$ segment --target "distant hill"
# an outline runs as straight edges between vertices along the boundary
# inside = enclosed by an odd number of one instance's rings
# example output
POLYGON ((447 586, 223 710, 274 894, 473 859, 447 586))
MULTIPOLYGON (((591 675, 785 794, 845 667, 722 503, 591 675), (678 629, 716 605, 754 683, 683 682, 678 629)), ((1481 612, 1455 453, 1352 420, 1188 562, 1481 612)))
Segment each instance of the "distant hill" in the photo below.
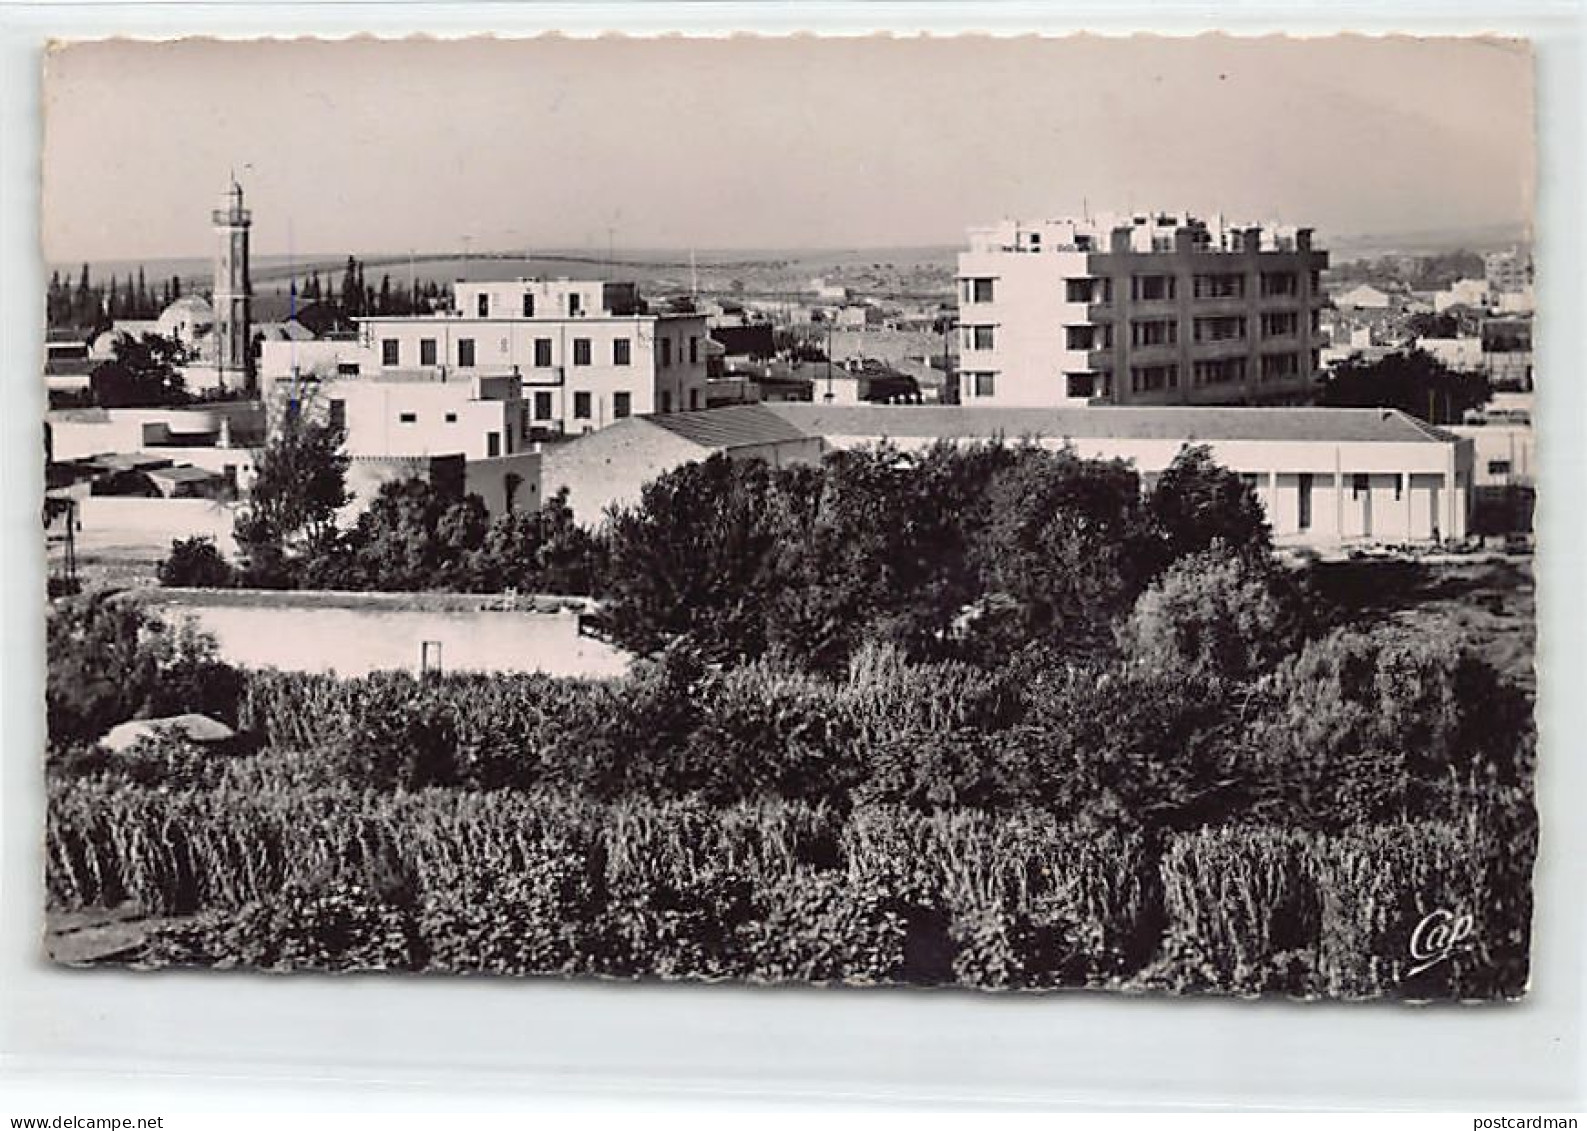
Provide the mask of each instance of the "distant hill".
POLYGON ((1525 225, 1517 223, 1462 228, 1450 228, 1378 233, 1342 234, 1319 231, 1320 242, 1336 261, 1392 255, 1434 255, 1460 250, 1482 253, 1507 250, 1514 247, 1531 245, 1531 233, 1525 225))

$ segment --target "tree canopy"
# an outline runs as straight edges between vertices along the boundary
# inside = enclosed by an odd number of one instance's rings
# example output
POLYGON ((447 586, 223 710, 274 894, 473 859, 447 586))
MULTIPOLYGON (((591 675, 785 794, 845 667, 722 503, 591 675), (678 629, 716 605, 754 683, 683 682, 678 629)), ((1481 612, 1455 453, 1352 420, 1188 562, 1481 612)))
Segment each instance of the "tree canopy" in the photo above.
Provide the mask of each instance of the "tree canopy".
POLYGON ((135 336, 123 333, 117 336, 113 345, 113 357, 96 367, 90 377, 90 390, 95 404, 108 408, 160 406, 184 404, 190 400, 179 368, 188 360, 186 350, 176 338, 153 334, 135 336))
POLYGON ((1479 407, 1489 400, 1491 392, 1486 374, 1455 372, 1423 350, 1393 352, 1376 361, 1351 357, 1337 366, 1325 377, 1318 404, 1334 407, 1394 407, 1436 425, 1459 424, 1467 410, 1479 407))

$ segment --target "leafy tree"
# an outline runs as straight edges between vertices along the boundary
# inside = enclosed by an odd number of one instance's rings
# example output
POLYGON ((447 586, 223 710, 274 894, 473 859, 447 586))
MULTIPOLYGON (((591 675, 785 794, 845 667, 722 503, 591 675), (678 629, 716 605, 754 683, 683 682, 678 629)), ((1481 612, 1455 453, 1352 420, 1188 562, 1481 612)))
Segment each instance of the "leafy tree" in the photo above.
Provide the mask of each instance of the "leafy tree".
POLYGON ((1436 425, 1459 423, 1467 410, 1479 407, 1489 400, 1491 392, 1486 374, 1454 372, 1431 355, 1419 350, 1394 352, 1374 362, 1352 357, 1334 368, 1325 378, 1318 403, 1336 407, 1394 407, 1436 425))
POLYGON ((484 589, 488 573, 481 555, 490 519, 479 496, 448 496, 423 479, 386 483, 346 537, 355 587, 403 591, 432 589, 464 591, 484 589))
POLYGON ((673 639, 689 638, 712 660, 753 657, 766 650, 765 600, 784 582, 783 562, 789 539, 790 518, 784 497, 776 488, 777 474, 760 461, 734 461, 721 454, 675 469, 645 486, 639 504, 610 514, 603 592, 609 629, 620 643, 641 653, 655 653, 673 639))
POLYGON ((541 508, 531 511, 513 511, 496 518, 491 524, 480 552, 491 589, 510 588, 522 591, 575 595, 590 594, 599 567, 597 539, 576 523, 564 490, 545 501, 541 508))
POLYGON ((1160 564, 1162 549, 1141 503, 1136 472, 1121 461, 1080 460, 1072 451, 1051 452, 1033 447, 1021 450, 1019 459, 994 477, 987 494, 987 520, 974 546, 985 590, 968 630, 984 653, 994 655, 1037 640, 1050 643, 1071 654, 1096 654, 1111 649, 1113 621, 1125 612, 1160 564))
MULTIPOLYGON (((946 650, 954 619, 982 590, 971 546, 986 520, 986 483, 1017 459, 1014 450, 998 443, 962 448, 945 442, 917 454, 885 446, 831 454, 820 469, 806 470, 807 486, 785 477, 784 486, 799 498, 810 499, 794 526, 805 538, 791 540, 790 584, 779 591, 769 630, 779 650, 818 670, 839 671, 865 641, 895 644, 911 655, 929 655, 946 650)), ((790 514, 800 505, 790 500, 790 514)))
POLYGON ((281 425, 255 462, 256 475, 245 512, 238 517, 235 533, 256 582, 275 581, 290 559, 327 552, 337 538, 336 514, 352 499, 344 483, 349 460, 342 450, 343 430, 329 423, 313 420, 300 407, 286 414, 281 425))
POLYGON ((1235 553, 1266 554, 1271 548, 1271 534, 1262 505, 1251 488, 1237 474, 1216 464, 1206 445, 1185 446, 1155 483, 1148 504, 1149 513, 1164 537, 1170 559, 1203 551, 1218 541, 1235 553))
POLYGON ((114 342, 112 359, 97 366, 90 376, 90 388, 94 401, 103 408, 185 404, 189 399, 179 367, 187 361, 186 351, 177 338, 147 333, 137 337, 120 333, 114 342))
POLYGON ((341 304, 346 315, 351 317, 358 315, 362 288, 358 277, 357 262, 353 256, 349 255, 344 269, 341 286, 341 304))

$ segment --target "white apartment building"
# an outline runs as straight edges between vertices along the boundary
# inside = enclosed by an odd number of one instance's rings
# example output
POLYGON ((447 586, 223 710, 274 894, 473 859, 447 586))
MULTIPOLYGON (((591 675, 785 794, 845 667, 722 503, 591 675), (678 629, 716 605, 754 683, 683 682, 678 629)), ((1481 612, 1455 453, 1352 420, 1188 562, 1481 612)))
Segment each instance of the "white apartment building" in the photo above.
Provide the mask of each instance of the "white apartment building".
POLYGON ((706 322, 704 315, 650 313, 633 284, 595 281, 522 279, 496 282, 457 282, 455 310, 429 315, 360 318, 361 373, 365 376, 416 369, 445 375, 512 375, 519 381, 532 432, 537 438, 593 431, 634 414, 661 414, 705 408, 707 379, 706 322))
POLYGON ((1313 249, 1311 229, 1209 222, 1187 215, 1153 214, 1024 222, 1012 221, 969 231, 969 249, 958 258, 960 402, 967 405, 1053 407, 1093 404, 1227 404, 1304 402, 1317 373, 1325 337, 1319 319, 1327 301, 1320 284, 1327 252, 1313 249))

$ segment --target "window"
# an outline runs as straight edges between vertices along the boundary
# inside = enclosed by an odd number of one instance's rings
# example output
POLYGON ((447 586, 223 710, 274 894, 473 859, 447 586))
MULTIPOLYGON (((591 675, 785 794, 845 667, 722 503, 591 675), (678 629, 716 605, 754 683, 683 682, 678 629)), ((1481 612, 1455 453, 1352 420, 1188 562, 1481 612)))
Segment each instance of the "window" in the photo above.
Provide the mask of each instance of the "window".
POLYGON ((1193 322, 1193 339, 1197 342, 1213 342, 1245 339, 1247 327, 1245 316, 1220 316, 1215 317, 1196 318, 1193 322))
POLYGON ((691 336, 689 340, 689 362, 692 366, 698 364, 698 349, 699 339, 695 336, 691 336))
POLYGON ((671 412, 672 404, 672 396, 670 390, 661 390, 661 412, 664 414, 671 412))
POLYGON ((552 340, 548 338, 535 338, 534 343, 534 367, 539 368, 548 368, 552 366, 552 340))
POLYGON ((487 434, 487 457, 496 457, 500 455, 501 444, 499 433, 492 431, 487 434))
POLYGON ((1511 472, 1511 464, 1509 460, 1490 460, 1487 464, 1487 470, 1489 475, 1494 476, 1508 476, 1511 472))
POLYGON ((328 416, 330 425, 334 428, 345 430, 346 426, 346 404, 345 400, 337 398, 328 401, 328 416))
POLYGON ((574 418, 579 419, 589 419, 591 415, 591 394, 585 390, 574 394, 574 418))
POLYGON ((617 419, 628 418, 631 414, 631 394, 627 392, 616 392, 613 396, 613 416, 617 419))
POLYGON ((568 310, 570 315, 575 316, 579 315, 582 311, 582 296, 576 292, 573 292, 568 294, 568 310))
POLYGON ((1084 326, 1070 326, 1065 328, 1065 345, 1068 350, 1090 350, 1097 347, 1096 340, 1096 327, 1088 325, 1084 326))
POLYGON ((337 367, 337 374, 341 377, 356 377, 360 375, 361 369, 360 364, 356 362, 338 362, 337 367))
POLYGON ((477 297, 477 313, 478 317, 484 318, 489 316, 490 308, 489 294, 482 292, 477 297))
POLYGON ((467 368, 475 366, 475 341, 470 338, 459 338, 458 343, 458 359, 457 363, 460 368, 467 368))
POLYGON ((1132 298, 1136 301, 1161 301, 1172 300, 1175 296, 1175 280, 1173 276, 1160 275, 1132 276, 1132 298))
POLYGON ((1298 518, 1297 525, 1299 530, 1307 530, 1311 528, 1312 522, 1312 504, 1313 476, 1309 473, 1304 473, 1299 476, 1298 491, 1298 518))
POLYGON ((587 338, 574 338, 573 343, 573 365, 578 366, 589 366, 591 362, 591 340, 587 338))
POLYGON ((444 422, 450 424, 456 423, 458 418, 456 412, 447 412, 444 416, 444 422))
POLYGON ((552 394, 548 391, 535 391, 533 400, 534 416, 538 420, 549 420, 552 415, 552 394))
POLYGON ((1070 373, 1066 375, 1067 396, 1071 398, 1089 398, 1095 395, 1095 376, 1090 373, 1070 373))
POLYGON ((1295 272, 1264 272, 1261 276, 1261 293, 1263 297, 1292 296, 1299 294, 1299 278, 1295 272))
POLYGON ((1177 343, 1177 322, 1170 320, 1155 320, 1153 321, 1135 321, 1131 323, 1132 346, 1172 345, 1177 343))
POLYGON ((659 341, 661 357, 661 367, 666 368, 671 366, 672 359, 671 340, 667 338, 661 338, 659 341))
POLYGON ((522 296, 522 316, 526 318, 531 318, 535 316, 535 295, 531 292, 525 292, 522 296))
POLYGON ((1403 500, 1403 494, 1406 477, 1404 474, 1395 475, 1394 496, 1396 502, 1403 500))
POLYGON ((995 396, 995 373, 989 372, 979 372, 973 374, 973 395, 977 397, 990 397, 995 396))
POLYGON ((1263 381, 1295 376, 1300 372, 1299 356, 1292 353, 1264 355, 1261 361, 1261 373, 1263 381))
POLYGON ((1352 500, 1359 500, 1370 491, 1370 478, 1368 474, 1354 473, 1352 477, 1352 500))
POLYGON ((1131 386, 1133 392, 1151 392, 1177 388, 1178 376, 1178 366, 1174 364, 1139 366, 1131 368, 1131 386))
POLYGON ((969 349, 986 351, 995 349, 995 342, 994 327, 989 325, 971 326, 964 328, 965 344, 969 349))
POLYGON ((1245 292, 1245 278, 1242 274, 1220 274, 1196 275, 1193 281, 1193 294, 1196 299, 1222 299, 1243 297, 1245 292))
POLYGON ((1320 334, 1322 330, 1321 319, 1321 311, 1318 309, 1313 309, 1310 313, 1310 330, 1313 335, 1320 334))
POLYGON ((618 337, 613 340, 612 362, 613 366, 627 366, 631 364, 631 340, 626 337, 618 337))
POLYGON ((963 300, 968 303, 988 303, 994 301, 994 280, 990 278, 970 278, 963 280, 963 300))
POLYGON ((400 351, 399 339, 387 338, 382 340, 381 346, 382 350, 382 366, 393 367, 399 365, 400 351))
POLYGON ((399 423, 406 424, 415 424, 417 419, 416 413, 410 412, 402 412, 398 416, 399 423))
POLYGON ((1065 286, 1065 300, 1070 303, 1089 303, 1093 301, 1094 284, 1092 279, 1067 279, 1065 286))
POLYGON ((1277 313, 1266 313, 1261 316, 1262 337, 1267 338, 1295 336, 1299 329, 1299 312, 1279 312, 1277 313))
POLYGON ((1197 360, 1193 366, 1193 384, 1198 386, 1244 382, 1247 369, 1245 357, 1211 360, 1197 360))
POLYGON ((696 387, 689 390, 689 407, 691 411, 697 410, 699 406, 699 391, 696 387))
POLYGON ((437 364, 437 340, 432 338, 425 338, 420 340, 420 364, 424 366, 433 366, 437 364))

